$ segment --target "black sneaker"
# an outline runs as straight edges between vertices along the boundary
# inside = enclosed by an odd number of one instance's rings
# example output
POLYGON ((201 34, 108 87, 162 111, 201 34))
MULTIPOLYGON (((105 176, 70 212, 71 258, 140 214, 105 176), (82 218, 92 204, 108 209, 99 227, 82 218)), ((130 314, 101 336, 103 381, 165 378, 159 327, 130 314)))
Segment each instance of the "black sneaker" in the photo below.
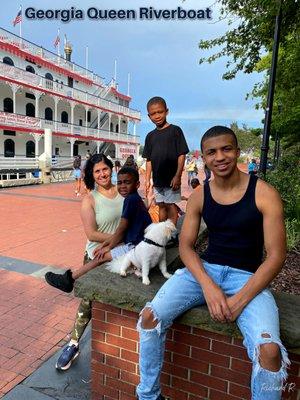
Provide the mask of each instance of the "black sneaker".
POLYGON ((45 275, 45 279, 48 284, 58 289, 68 293, 72 292, 74 285, 74 280, 72 277, 72 272, 69 268, 64 274, 58 274, 51 272, 47 272, 45 275))
POLYGON ((64 348, 61 355, 60 356, 57 361, 56 366, 55 364, 56 369, 63 370, 63 371, 69 369, 73 361, 78 357, 79 353, 79 347, 73 344, 74 345, 69 345, 64 348))

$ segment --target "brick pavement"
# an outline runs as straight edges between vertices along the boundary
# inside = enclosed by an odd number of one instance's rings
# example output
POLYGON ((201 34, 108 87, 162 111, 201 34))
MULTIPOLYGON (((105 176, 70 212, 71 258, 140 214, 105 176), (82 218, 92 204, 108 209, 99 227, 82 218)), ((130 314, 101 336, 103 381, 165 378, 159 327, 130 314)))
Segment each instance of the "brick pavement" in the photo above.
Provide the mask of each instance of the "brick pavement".
MULTIPOLYGON (((64 294, 49 286, 42 280, 26 274, 2 269, 0 274, 0 398, 35 370, 64 344, 73 325, 74 317, 79 301, 71 295, 64 294)), ((45 185, 0 190, 0 209, 1 221, 0 244, 0 258, 6 257, 40 264, 41 268, 48 266, 62 268, 77 266, 81 264, 85 241, 85 236, 80 219, 79 213, 81 200, 74 196, 73 183, 45 185)))
MULTIPOLYGON (((62 293, 50 287, 41 279, 31 275, 32 271, 25 272, 23 267, 22 273, 11 270, 5 264, 9 257, 18 264, 18 260, 35 263, 34 268, 41 269, 45 267, 59 268, 76 267, 81 264, 86 239, 79 215, 81 199, 74 196, 74 183, 60 183, 56 184, 0 189, 0 210, 1 220, 0 243, 0 262, 2 259, 2 270, 0 266, 0 398, 11 389, 29 375, 64 344, 73 325, 74 317, 79 301, 71 295, 62 293)), ((187 185, 187 179, 184 174, 182 182, 182 191, 187 197, 191 192, 187 185)), ((185 201, 180 204, 185 209, 185 201)), ((143 175, 141 179, 143 188, 143 175)))

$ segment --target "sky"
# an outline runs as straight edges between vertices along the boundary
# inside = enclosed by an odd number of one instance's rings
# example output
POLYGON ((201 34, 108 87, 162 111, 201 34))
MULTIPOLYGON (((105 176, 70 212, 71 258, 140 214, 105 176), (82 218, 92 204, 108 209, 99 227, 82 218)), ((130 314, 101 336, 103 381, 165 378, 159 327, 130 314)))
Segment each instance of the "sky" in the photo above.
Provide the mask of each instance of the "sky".
MULTIPOLYGON (((129 0, 104 0, 100 1, 82 0, 63 1, 59 0, 24 0, 21 4, 24 10, 28 7, 45 10, 77 8, 86 11, 90 7, 105 9, 133 9, 137 10, 141 7, 153 7, 157 9, 175 9, 179 6, 188 9, 204 9, 211 6, 212 20, 175 20, 171 21, 161 20, 131 20, 91 20, 86 17, 81 21, 62 22, 58 20, 28 20, 23 15, 22 34, 24 38, 55 52, 53 44, 59 27, 62 42, 65 33, 73 46, 72 60, 80 65, 85 66, 85 48, 89 48, 88 68, 104 78, 107 84, 114 75, 114 64, 117 59, 117 81, 121 92, 126 94, 128 72, 131 76, 130 91, 132 98, 131 107, 141 112, 142 120, 136 129, 143 145, 146 133, 155 128, 148 119, 145 105, 152 96, 161 96, 166 99, 169 110, 169 122, 180 126, 183 130, 191 151, 198 149, 201 136, 209 128, 214 125, 228 125, 235 120, 240 125, 245 124, 249 127, 262 127, 263 112, 254 109, 254 101, 245 99, 246 95, 263 77, 256 73, 250 75, 241 73, 234 80, 226 81, 222 80, 222 75, 225 71, 226 59, 221 59, 211 64, 199 64, 199 59, 208 54, 199 49, 198 44, 201 39, 211 39, 219 36, 228 30, 228 23, 226 19, 218 22, 219 11, 217 2, 210 0, 129 0)), ((3 6, 0 26, 18 35, 20 26, 13 27, 12 22, 20 7, 20 1, 12 0, 3 6)))

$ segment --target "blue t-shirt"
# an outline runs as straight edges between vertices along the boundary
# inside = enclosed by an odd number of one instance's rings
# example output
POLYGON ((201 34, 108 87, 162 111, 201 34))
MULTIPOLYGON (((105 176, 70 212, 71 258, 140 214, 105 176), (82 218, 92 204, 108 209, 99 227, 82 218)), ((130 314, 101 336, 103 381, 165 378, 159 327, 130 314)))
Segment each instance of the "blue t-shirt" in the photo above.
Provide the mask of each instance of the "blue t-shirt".
POLYGON ((253 172, 257 171, 257 164, 252 162, 248 164, 248 172, 253 172))
POLYGON ((124 200, 122 214, 121 218, 127 219, 129 224, 125 234, 124 243, 132 243, 136 245, 143 239, 144 235, 144 229, 153 222, 142 199, 138 193, 135 192, 128 195, 124 200))

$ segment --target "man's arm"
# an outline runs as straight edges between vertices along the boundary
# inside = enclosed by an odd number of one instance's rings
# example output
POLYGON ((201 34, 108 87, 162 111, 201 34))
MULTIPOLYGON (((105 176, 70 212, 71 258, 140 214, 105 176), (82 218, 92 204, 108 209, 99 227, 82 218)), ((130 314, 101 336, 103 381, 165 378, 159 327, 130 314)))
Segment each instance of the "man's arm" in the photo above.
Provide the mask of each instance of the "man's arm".
POLYGON ((181 154, 183 155, 178 156, 177 166, 177 170, 175 175, 172 180, 170 186, 171 186, 173 190, 178 190, 181 185, 181 178, 184 166, 185 160, 185 154, 181 154))
POLYGON ((146 170, 145 187, 145 191, 146 197, 150 188, 150 183, 152 171, 152 164, 150 160, 147 160, 146 163, 146 170))
POLYGON ((98 231, 96 221, 94 206, 94 199, 90 193, 89 195, 84 197, 82 202, 81 209, 81 218, 86 236, 87 236, 88 240, 101 243, 111 237, 111 234, 103 233, 98 231))
POLYGON ((265 249, 267 254, 265 261, 260 265, 258 269, 241 290, 227 300, 233 315, 233 320, 236 319, 245 306, 260 292, 267 287, 280 271, 284 262, 286 255, 286 240, 282 201, 278 192, 272 187, 266 183, 259 180, 257 184, 256 195, 256 203, 263 216, 263 228, 265 249))
POLYGON ((227 299, 223 292, 206 273, 201 260, 195 251, 194 246, 198 235, 201 218, 203 199, 203 188, 195 190, 188 200, 187 209, 180 236, 179 245, 179 251, 181 259, 185 265, 194 276, 201 286, 204 294, 211 317, 221 322, 224 322, 232 317, 230 310, 227 304, 227 299))

